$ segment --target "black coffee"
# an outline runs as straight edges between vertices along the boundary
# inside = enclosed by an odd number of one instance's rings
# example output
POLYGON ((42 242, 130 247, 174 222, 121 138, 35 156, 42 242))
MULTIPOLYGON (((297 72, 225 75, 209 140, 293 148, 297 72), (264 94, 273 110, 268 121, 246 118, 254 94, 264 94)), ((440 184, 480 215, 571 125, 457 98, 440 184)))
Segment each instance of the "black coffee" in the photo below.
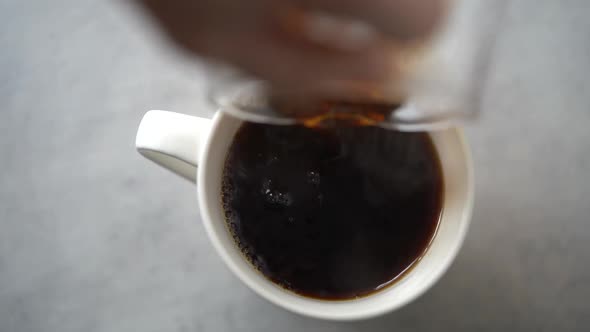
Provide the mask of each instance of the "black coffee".
POLYGON ((250 262, 268 278, 285 288, 305 296, 324 299, 347 299, 366 295, 381 289, 399 277, 423 255, 436 231, 441 211, 443 183, 439 159, 429 135, 424 133, 402 133, 371 127, 307 128, 303 126, 276 126, 256 124, 244 124, 238 132, 228 153, 223 176, 223 192, 222 199, 228 225, 239 247, 250 262))

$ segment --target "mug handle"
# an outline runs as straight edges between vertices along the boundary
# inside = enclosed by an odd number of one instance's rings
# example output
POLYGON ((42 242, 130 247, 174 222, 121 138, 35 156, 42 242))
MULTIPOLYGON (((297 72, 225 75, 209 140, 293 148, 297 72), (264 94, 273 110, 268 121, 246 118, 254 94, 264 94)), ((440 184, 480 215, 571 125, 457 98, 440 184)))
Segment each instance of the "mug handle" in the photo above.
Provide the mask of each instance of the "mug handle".
POLYGON ((184 178, 192 182, 196 182, 196 172, 202 145, 210 130, 212 120, 178 113, 158 110, 151 110, 144 115, 139 126, 136 137, 136 148, 139 153, 148 159, 184 178))

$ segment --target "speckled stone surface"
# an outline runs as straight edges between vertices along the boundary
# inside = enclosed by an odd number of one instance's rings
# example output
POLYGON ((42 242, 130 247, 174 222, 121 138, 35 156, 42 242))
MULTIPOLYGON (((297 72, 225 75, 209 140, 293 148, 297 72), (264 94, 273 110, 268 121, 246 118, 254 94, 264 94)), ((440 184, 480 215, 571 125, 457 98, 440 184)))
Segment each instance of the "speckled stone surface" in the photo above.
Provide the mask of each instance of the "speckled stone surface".
POLYGON ((455 263, 438 284, 416 301, 398 311, 376 319, 351 323, 325 322, 298 316, 264 301, 239 282, 221 262, 205 236, 192 185, 145 161, 134 151, 134 133, 141 116, 148 109, 165 109, 200 115, 211 114, 211 107, 202 101, 205 79, 202 67, 172 53, 145 22, 121 1, 58 0, 50 1, 0 0, 0 332, 138 331, 145 332, 232 331, 587 331, 590 324, 590 35, 590 1, 514 0, 502 34, 484 104, 484 118, 467 129, 474 155, 477 183, 473 222, 465 244, 455 263))

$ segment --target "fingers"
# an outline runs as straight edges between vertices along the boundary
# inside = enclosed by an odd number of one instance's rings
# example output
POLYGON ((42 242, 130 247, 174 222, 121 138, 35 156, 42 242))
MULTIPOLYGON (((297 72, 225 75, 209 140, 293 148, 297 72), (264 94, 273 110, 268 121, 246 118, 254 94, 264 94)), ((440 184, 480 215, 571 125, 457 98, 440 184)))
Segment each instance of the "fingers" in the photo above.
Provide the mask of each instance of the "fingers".
POLYGON ((373 26, 383 33, 399 40, 413 40, 426 37, 433 32, 439 23, 445 11, 449 0, 292 0, 308 9, 318 11, 344 16, 351 19, 357 19, 362 20, 373 26))
POLYGON ((276 87, 285 87, 290 91, 320 92, 336 96, 339 91, 350 90, 350 82, 354 82, 354 86, 375 86, 396 75, 398 52, 383 36, 383 32, 405 39, 417 38, 430 29, 439 11, 438 7, 444 0, 274 0, 261 0, 246 2, 231 0, 205 0, 195 1, 173 0, 135 0, 142 3, 173 40, 189 52, 229 63, 270 82, 276 87), (346 20, 334 20, 324 15, 314 17, 313 13, 336 13, 346 20), (371 30, 374 24, 380 31, 371 30))
POLYGON ((186 50, 196 54, 205 55, 216 52, 215 47, 220 42, 230 43, 242 30, 253 30, 258 23, 266 20, 274 9, 271 0, 258 0, 251 3, 232 0, 200 0, 196 1, 180 0, 133 0, 141 5, 171 39, 186 50))
POLYGON ((284 2, 273 0, 259 0, 248 3, 232 0, 171 1, 161 0, 141 0, 152 15, 177 44, 192 53, 224 61, 236 65, 242 69, 277 85, 306 86, 329 80, 379 80, 383 75, 388 59, 379 42, 366 44, 358 51, 343 51, 337 47, 330 47, 326 41, 315 41, 307 39, 305 34, 300 34, 301 26, 297 12, 287 11, 291 16, 282 14, 284 2), (293 31, 287 31, 290 23, 294 24, 293 31))
POLYGON ((356 81, 379 82, 383 81, 390 75, 392 62, 393 50, 385 48, 379 43, 374 44, 355 52, 342 52, 329 48, 321 47, 302 40, 291 38, 275 30, 269 33, 262 31, 242 35, 233 43, 225 48, 219 56, 225 60, 235 64, 254 75, 264 78, 277 86, 286 86, 303 90, 309 90, 318 89, 334 81, 356 81))

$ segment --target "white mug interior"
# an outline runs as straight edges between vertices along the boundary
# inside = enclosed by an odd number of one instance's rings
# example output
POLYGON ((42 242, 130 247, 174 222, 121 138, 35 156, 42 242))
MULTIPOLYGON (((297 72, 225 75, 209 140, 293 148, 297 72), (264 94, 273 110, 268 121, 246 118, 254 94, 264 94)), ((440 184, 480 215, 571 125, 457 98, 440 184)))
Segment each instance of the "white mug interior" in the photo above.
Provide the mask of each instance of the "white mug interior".
POLYGON ((296 313, 317 318, 337 320, 353 320, 373 317, 398 308, 413 300, 433 285, 443 274, 452 262, 461 246, 469 224, 473 202, 473 171, 469 152, 461 130, 456 128, 430 133, 441 161, 444 181, 444 198, 443 209, 437 233, 424 256, 399 280, 382 290, 362 298, 339 301, 323 300, 304 297, 283 288, 269 280, 252 266, 241 253, 227 227, 221 203, 221 183, 223 167, 227 151, 242 121, 218 111, 213 120, 209 131, 201 145, 197 175, 198 196, 203 222, 208 235, 217 251, 233 273, 254 291, 271 302, 296 313))

